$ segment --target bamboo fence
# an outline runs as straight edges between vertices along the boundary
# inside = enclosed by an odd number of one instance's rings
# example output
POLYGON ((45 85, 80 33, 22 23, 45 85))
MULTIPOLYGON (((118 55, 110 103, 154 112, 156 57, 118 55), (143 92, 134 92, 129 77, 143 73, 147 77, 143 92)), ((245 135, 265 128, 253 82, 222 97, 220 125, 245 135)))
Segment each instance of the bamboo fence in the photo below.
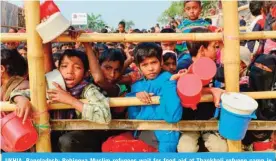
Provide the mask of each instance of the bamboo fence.
MULTIPOLYGON (((71 37, 67 35, 63 35, 54 40, 53 42, 76 42, 74 41, 81 42, 148 42, 152 41, 156 42, 167 41, 207 41, 224 40, 225 36, 221 33, 203 33, 205 34, 197 33, 149 33, 141 34, 137 33, 131 34, 124 34, 110 33, 112 34, 104 33, 83 33, 77 40, 71 39, 71 37)), ((241 33, 235 37, 228 37, 234 39, 246 40, 267 39, 276 38, 276 33, 273 31, 264 31, 260 32, 241 33)), ((0 42, 24 41, 28 40, 27 39, 27 33, 1 33, 0 42)))
MULTIPOLYGON (((98 124, 83 120, 53 120, 49 122, 47 111, 45 88, 45 84, 44 69, 42 65, 44 61, 42 50, 42 42, 35 29, 36 25, 39 24, 39 1, 25 1, 26 23, 27 33, 13 34, 11 33, 7 34, 1 33, 1 42, 16 41, 27 41, 28 47, 29 74, 30 78, 31 100, 34 112, 41 113, 40 118, 35 118, 35 124, 47 126, 46 131, 40 131, 40 138, 36 145, 37 152, 51 152, 49 129, 50 124, 52 130, 73 130, 96 129, 106 129, 151 130, 178 130, 190 131, 213 130, 217 130, 217 121, 212 120, 208 121, 181 121, 175 124, 168 124, 163 121, 124 120, 114 120, 109 124, 98 124)), ((238 85, 239 81, 238 75, 239 71, 239 40, 261 39, 276 38, 276 32, 268 31, 264 32, 244 33, 239 33, 238 20, 238 9, 237 1, 223 1, 224 24, 236 24, 234 25, 225 25, 223 33, 185 34, 83 34, 76 40, 72 40, 69 36, 63 35, 54 40, 56 42, 70 42, 74 41, 85 42, 145 42, 152 41, 156 42, 165 41, 179 41, 183 40, 198 41, 204 41, 223 40, 225 45, 224 54, 225 73, 226 83, 226 90, 235 92, 239 91, 238 85)), ((137 98, 110 98, 110 107, 118 107, 134 105, 144 105, 137 98)), ((250 130, 274 130, 276 125, 276 121, 252 121, 249 127, 250 130)), ((263 91, 265 92, 250 92, 244 93, 256 99, 276 98, 276 92, 263 91)), ((229 152, 242 151, 240 141, 232 141, 228 140, 229 152)), ((1 111, 13 111, 16 106, 5 102, 1 102, 1 111)), ((64 109, 69 109, 68 105, 60 104, 51 104, 49 110, 64 109)), ((204 95, 200 102, 208 102, 212 101, 212 96, 208 95, 204 95)), ((159 104, 159 97, 153 97, 153 104, 159 104)), ((81 100, 84 102, 88 100, 81 100)))

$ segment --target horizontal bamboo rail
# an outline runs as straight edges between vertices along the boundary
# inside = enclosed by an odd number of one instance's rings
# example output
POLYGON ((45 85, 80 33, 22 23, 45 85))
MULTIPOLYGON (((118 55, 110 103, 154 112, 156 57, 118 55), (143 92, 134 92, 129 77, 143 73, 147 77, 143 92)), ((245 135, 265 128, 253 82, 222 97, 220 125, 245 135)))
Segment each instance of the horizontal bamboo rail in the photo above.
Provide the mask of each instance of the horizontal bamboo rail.
MULTIPOLYGON (((110 107, 119 107, 136 106, 147 105, 141 102, 135 97, 117 97, 115 98, 109 98, 109 101, 110 107)), ((266 92, 243 92, 243 94, 245 94, 255 99, 271 99, 275 98, 276 100, 276 92, 274 91, 270 91, 266 92)), ((8 102, 1 102, 0 111, 14 111, 15 109, 15 105, 8 102)), ((59 103, 54 103, 56 104, 51 104, 49 108, 50 110, 67 109, 71 109, 72 107, 68 105, 59 103)), ((201 98, 201 102, 211 102, 214 100, 213 99, 212 95, 203 95, 201 98)), ((153 97, 152 98, 152 104, 159 104, 159 97, 157 96, 153 97)), ((81 101, 84 103, 87 103, 87 100, 82 99, 81 101)))
MULTIPOLYGON (((84 33, 76 40, 71 39, 71 37, 67 35, 62 35, 52 42, 76 42, 74 41, 83 42, 150 42, 155 41, 153 42, 170 41, 208 41, 223 40, 223 33, 167 33, 156 33, 134 34, 119 34, 111 33, 113 34, 101 33, 84 33)), ((227 37, 230 39, 251 40, 260 39, 267 39, 276 38, 276 31, 263 31, 261 32, 240 33, 239 37, 227 37)), ((0 41, 3 42, 22 41, 26 41, 27 37, 27 33, 1 33, 0 41)))
MULTIPOLYGON (((218 121, 214 120, 210 120, 206 121, 207 120, 185 121, 181 121, 175 124, 169 124, 163 121, 154 121, 146 120, 148 121, 140 120, 125 120, 119 119, 121 120, 113 120, 108 124, 98 124, 96 123, 83 120, 54 120, 50 121, 52 130, 163 130, 186 131, 199 131, 214 130, 218 130, 218 121)), ((275 130, 276 128, 276 121, 251 121, 250 125, 248 130, 275 130)))

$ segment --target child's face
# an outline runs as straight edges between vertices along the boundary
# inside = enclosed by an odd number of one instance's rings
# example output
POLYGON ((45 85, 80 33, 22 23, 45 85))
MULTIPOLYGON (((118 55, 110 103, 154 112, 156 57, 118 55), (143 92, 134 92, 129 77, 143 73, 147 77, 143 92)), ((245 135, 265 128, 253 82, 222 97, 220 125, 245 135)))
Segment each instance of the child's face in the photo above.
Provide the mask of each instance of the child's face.
POLYGON ((115 84, 121 74, 121 69, 122 71, 120 64, 120 62, 118 61, 104 61, 101 65, 101 69, 105 78, 108 82, 113 84, 114 82, 115 84))
POLYGON ((125 30, 123 25, 119 24, 118 27, 118 29, 120 33, 124 32, 124 30, 125 30))
POLYGON ((27 56, 27 51, 25 49, 22 49, 18 50, 19 54, 24 57, 26 58, 27 56))
POLYGON ((58 48, 57 47, 53 47, 52 49, 52 53, 56 53, 58 50, 58 48))
POLYGON ((170 72, 172 74, 174 74, 175 73, 177 68, 176 63, 176 61, 174 59, 170 58, 164 62, 163 67, 162 65, 163 70, 170 72))
POLYGON ((67 88, 71 88, 79 84, 84 78, 84 66, 82 61, 77 57, 70 57, 65 56, 62 61, 60 65, 59 70, 63 77, 67 88))
POLYGON ((190 1, 192 2, 187 2, 184 7, 184 10, 190 20, 197 20, 201 13, 201 7, 198 2, 196 2, 190 1))
POLYGON ((174 51, 176 46, 176 43, 174 42, 161 42, 161 46, 163 51, 165 50, 169 50, 174 51))
POLYGON ((149 57, 147 58, 139 64, 139 67, 141 71, 146 78, 147 79, 151 80, 152 79, 153 79, 158 76, 161 71, 161 62, 155 57, 149 57))
POLYGON ((208 47, 203 49, 203 56, 206 57, 207 57, 215 61, 216 60, 217 50, 217 42, 215 41, 213 41, 209 43, 208 47))

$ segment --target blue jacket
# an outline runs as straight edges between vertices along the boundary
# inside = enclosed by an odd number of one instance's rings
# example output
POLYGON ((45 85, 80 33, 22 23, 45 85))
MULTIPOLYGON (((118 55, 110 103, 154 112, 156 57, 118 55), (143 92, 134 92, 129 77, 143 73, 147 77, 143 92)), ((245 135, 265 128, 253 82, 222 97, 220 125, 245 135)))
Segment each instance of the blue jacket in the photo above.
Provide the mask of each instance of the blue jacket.
MULTIPOLYGON (((176 81, 170 81, 171 74, 168 72, 163 72, 157 76, 154 80, 147 80, 143 79, 137 82, 131 86, 131 93, 126 95, 130 97, 135 97, 136 93, 144 91, 155 94, 153 96, 160 96, 160 103, 161 104, 157 105, 132 106, 128 108, 128 115, 129 119, 146 120, 164 120, 169 123, 176 123, 181 120, 182 114, 182 107, 178 96, 176 90, 176 81)), ((178 142, 180 133, 175 131, 155 131, 155 135, 159 143, 159 147, 158 145, 159 152, 175 152, 178 142)))

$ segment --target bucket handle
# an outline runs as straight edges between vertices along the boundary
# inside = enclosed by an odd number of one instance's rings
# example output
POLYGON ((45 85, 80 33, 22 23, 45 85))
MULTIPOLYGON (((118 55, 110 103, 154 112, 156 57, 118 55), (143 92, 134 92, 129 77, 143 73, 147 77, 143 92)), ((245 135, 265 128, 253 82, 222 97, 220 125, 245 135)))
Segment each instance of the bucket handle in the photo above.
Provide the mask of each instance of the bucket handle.
MULTIPOLYGON (((237 115, 240 117, 246 117, 246 118, 250 117, 252 119, 257 119, 256 112, 255 110, 251 115, 237 115)), ((214 114, 214 118, 218 118, 221 110, 222 105, 220 102, 220 106, 218 109, 217 107, 214 114)), ((234 112, 233 114, 235 115, 234 112)))

